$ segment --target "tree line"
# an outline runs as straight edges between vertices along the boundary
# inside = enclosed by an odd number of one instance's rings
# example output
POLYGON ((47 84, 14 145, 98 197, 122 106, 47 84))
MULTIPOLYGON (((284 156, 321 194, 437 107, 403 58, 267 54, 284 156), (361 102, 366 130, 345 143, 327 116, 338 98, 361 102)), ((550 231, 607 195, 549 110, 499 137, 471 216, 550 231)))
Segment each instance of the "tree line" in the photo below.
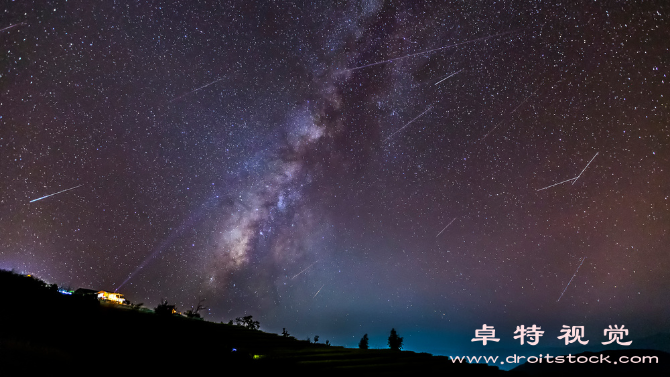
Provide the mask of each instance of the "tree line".
MULTIPOLYGON (((390 349, 398 351, 402 349, 403 343, 403 337, 399 336, 394 328, 392 328, 387 343, 390 349)), ((359 343, 359 349, 369 349, 369 341, 368 334, 364 334, 362 338, 359 343)))

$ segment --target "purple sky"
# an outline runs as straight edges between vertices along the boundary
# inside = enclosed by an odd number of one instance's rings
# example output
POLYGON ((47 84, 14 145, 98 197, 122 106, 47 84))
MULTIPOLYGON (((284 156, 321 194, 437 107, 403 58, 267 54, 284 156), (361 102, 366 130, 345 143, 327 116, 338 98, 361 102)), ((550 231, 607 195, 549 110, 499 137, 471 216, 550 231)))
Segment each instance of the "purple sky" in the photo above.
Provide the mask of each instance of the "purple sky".
POLYGON ((116 290, 152 309, 164 298, 185 311, 204 297, 209 321, 226 321, 249 313, 269 332, 287 331, 300 339, 315 335, 336 345, 356 346, 364 333, 369 333, 371 347, 384 347, 392 326, 404 337, 406 349, 431 351, 475 347, 469 340, 484 323, 495 326, 501 339, 512 345, 515 326, 538 324, 556 344, 561 325, 583 325, 594 344, 608 325, 626 325, 632 338, 670 330, 669 277, 670 116, 668 80, 670 7, 666 1, 610 1, 557 6, 531 1, 403 3, 374 1, 336 5, 284 2, 142 2, 120 1, 97 2, 23 1, 2 5, 0 76, 0 268, 15 269, 64 286, 116 290))

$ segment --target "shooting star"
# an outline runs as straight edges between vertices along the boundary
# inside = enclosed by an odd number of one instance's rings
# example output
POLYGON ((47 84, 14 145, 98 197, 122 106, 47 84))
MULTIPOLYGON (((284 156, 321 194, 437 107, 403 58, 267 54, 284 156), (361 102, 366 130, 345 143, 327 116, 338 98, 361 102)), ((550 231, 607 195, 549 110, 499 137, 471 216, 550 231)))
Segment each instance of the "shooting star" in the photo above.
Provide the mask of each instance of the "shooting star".
POLYGON ((316 297, 325 285, 325 283, 316 293, 313 297, 314 298, 316 297))
POLYGON ((582 265, 586 257, 584 256, 582 259, 580 264, 570 280, 561 294, 557 302, 560 301, 560 300, 570 284, 576 275, 579 269, 582 265))
POLYGON ((434 84, 435 85, 437 85, 446 80, 463 71, 463 69, 460 70, 455 72, 451 74, 434 84))
POLYGON ((402 127, 394 132, 382 141, 382 143, 384 143, 396 134, 401 131, 415 121, 432 109, 432 105, 431 105, 423 112, 411 120, 402 127))
POLYGON ((66 189, 61 191, 44 196, 36 199, 31 200, 29 203, 35 202, 52 196, 65 192, 71 190, 75 189, 79 187, 83 186, 83 184, 80 184, 80 185, 66 189))
POLYGON ((314 262, 304 269, 292 277, 291 280, 292 280, 310 268, 316 263, 318 262, 318 260, 314 262))
POLYGON ((167 102, 170 103, 174 102, 186 96, 208 87, 225 79, 225 77, 223 77, 209 83, 193 90, 188 92, 169 101, 167 102))
POLYGON ((0 32, 2 32, 10 29, 16 27, 26 25, 26 23, 24 22, 20 22, 22 23, 19 23, 7 26, 7 27, 0 29, 0 32))
POLYGON ((529 98, 533 96, 537 91, 538 90, 536 90, 529 95, 506 116, 500 121, 485 135, 478 141, 483 141, 490 134, 496 129, 507 119, 519 109, 523 104, 527 102, 529 98))
POLYGON ((454 219, 450 220, 452 221, 448 223, 436 236, 436 238, 446 230, 456 219, 455 217, 454 219))
POLYGON ((572 184, 573 186, 576 181, 588 167, 590 164, 595 158, 599 153, 600 152, 596 152, 596 153, 586 166, 580 173, 577 177, 575 177, 573 182, 572 184))
POLYGON ((599 153, 598 151, 594 156, 580 173, 578 176, 559 182, 542 188, 535 191, 540 191, 562 184, 571 181, 572 181, 573 186, 575 182, 582 174, 584 172, 599 153))
POLYGON ((558 185, 571 181, 575 180, 577 178, 570 178, 570 179, 562 181, 558 183, 553 184, 549 186, 536 190, 537 191, 541 191, 558 185))
POLYGON ((445 49, 484 40, 502 36, 510 34, 514 34, 529 28, 523 28, 510 31, 487 36, 482 37, 457 43, 437 48, 415 53, 410 54, 399 57, 372 63, 348 69, 344 71, 352 71, 361 69, 377 65, 388 63, 407 58, 419 55, 427 54, 444 49, 445 49))

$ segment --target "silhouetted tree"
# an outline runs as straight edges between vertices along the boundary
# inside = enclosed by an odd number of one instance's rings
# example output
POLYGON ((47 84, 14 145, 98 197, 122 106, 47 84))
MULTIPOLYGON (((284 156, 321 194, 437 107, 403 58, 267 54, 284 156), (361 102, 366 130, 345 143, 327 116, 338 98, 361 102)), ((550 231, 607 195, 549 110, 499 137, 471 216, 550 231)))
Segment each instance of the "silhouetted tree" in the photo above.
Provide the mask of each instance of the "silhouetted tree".
POLYGON ((319 337, 317 334, 314 338, 314 343, 318 343, 319 337))
POLYGON ((359 344, 359 349, 367 349, 369 348, 368 341, 369 343, 368 334, 364 334, 364 335, 360 341, 359 344))
POLYGON ((160 315, 171 315, 175 313, 176 311, 176 306, 174 305, 169 305, 167 300, 163 300, 154 310, 155 314, 160 315))
POLYGON ((290 336, 288 332, 287 332, 285 328, 283 328, 282 335, 284 337, 288 337, 290 336))
POLYGON ((186 317, 193 319, 201 319, 201 318, 200 314, 195 312, 191 309, 190 309, 185 312, 184 311, 184 315, 186 315, 186 317))
POLYGON ((393 327, 390 334, 390 335, 388 339, 388 344, 391 350, 399 350, 402 348, 403 338, 398 336, 397 332, 393 327))
POLYGON ((190 309, 185 312, 185 315, 189 318, 198 319, 202 319, 201 315, 199 313, 200 310, 205 309, 207 308, 202 305, 203 304, 201 303, 205 301, 205 299, 201 299, 198 303, 195 309, 190 309))
POLYGON ((237 325, 243 326, 253 330, 257 330, 260 326, 259 321, 254 321, 251 315, 246 316, 242 317, 237 317, 235 320, 237 325))
POLYGON ((326 340, 325 345, 330 346, 330 344, 329 340, 326 340))

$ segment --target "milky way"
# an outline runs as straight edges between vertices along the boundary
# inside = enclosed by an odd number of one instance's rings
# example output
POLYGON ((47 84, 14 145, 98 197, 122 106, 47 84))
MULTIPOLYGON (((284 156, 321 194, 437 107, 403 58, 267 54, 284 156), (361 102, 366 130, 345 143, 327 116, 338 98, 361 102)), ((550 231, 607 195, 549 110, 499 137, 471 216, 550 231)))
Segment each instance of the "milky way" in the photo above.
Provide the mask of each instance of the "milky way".
POLYGON ((669 207, 668 24, 667 2, 589 2, 559 6, 531 1, 406 3, 370 1, 337 4, 220 2, 16 2, 4 6, 1 21, 0 148, 2 152, 0 214, 0 267, 30 273, 62 286, 117 290, 131 300, 153 308, 163 298, 185 310, 206 298, 206 319, 223 322, 248 313, 260 321, 263 330, 329 339, 332 344, 354 346, 368 332, 372 347, 385 347, 389 329, 396 328, 410 349, 434 352, 471 347, 475 329, 485 323, 498 329, 502 348, 512 344, 515 326, 541 324, 547 339, 558 336, 562 325, 584 325, 594 340, 609 325, 625 325, 635 337, 668 330, 669 207), (47 200, 30 201, 58 191, 47 200))

